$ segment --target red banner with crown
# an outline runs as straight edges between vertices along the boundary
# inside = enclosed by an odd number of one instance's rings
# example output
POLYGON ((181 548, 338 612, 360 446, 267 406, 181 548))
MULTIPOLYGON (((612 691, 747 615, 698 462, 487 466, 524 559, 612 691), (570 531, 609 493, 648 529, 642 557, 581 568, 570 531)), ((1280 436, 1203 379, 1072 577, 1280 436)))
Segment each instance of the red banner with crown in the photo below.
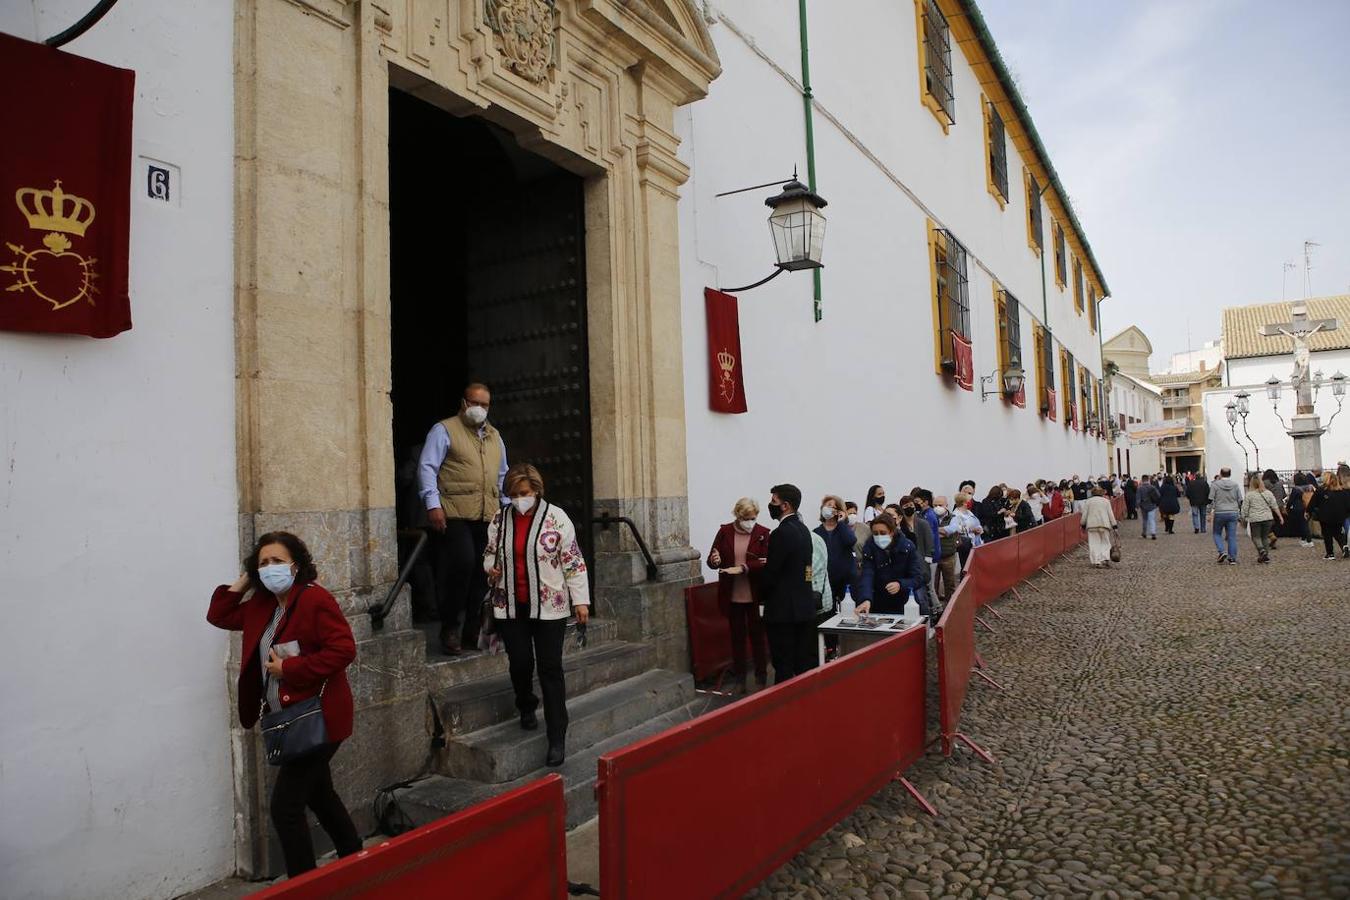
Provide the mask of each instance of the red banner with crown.
POLYGON ((705 288, 705 306, 707 321, 710 387, 710 408, 716 412, 735 414, 747 412, 739 330, 737 297, 711 288, 705 288))
POLYGON ((1046 407, 1044 414, 1048 420, 1055 421, 1057 413, 1056 406, 1056 391, 1052 388, 1046 389, 1046 407))
POLYGON ((0 141, 0 330, 67 333, 107 338, 131 328, 128 280, 132 116, 134 73, 0 33, 0 107, 6 123, 6 137, 0 141))

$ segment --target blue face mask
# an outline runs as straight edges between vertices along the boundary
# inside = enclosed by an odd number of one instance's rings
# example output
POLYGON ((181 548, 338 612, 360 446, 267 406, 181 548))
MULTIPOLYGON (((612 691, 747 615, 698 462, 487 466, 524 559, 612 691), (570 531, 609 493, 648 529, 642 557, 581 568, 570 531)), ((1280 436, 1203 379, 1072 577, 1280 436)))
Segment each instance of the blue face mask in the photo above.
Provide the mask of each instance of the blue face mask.
POLYGON ((884 550, 892 543, 892 535, 880 534, 878 535, 874 535, 873 540, 877 547, 884 550))
POLYGON ((281 563, 260 567, 258 571, 259 577, 265 587, 275 595, 282 596, 289 592, 295 581, 295 577, 291 570, 291 564, 281 563))

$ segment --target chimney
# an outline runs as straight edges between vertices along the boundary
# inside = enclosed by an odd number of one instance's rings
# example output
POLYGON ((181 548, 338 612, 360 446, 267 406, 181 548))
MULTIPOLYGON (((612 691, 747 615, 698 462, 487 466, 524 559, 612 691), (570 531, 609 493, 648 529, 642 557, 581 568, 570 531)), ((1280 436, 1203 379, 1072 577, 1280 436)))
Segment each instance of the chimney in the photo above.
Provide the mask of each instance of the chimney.
POLYGON ((1207 370, 1207 364, 1203 359, 1199 361, 1199 371, 1204 374, 1207 370))

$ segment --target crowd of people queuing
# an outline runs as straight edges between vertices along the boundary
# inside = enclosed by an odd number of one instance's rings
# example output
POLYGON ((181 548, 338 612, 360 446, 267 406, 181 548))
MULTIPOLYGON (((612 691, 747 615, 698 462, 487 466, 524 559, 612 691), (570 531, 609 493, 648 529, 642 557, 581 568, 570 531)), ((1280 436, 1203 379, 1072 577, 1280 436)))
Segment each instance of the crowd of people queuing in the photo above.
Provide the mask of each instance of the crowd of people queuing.
POLYGON ((911 597, 930 624, 935 621, 965 575, 972 548, 1019 533, 1070 513, 1082 513, 1092 566, 1107 568, 1117 522, 1109 498, 1124 493, 1124 481, 1115 475, 1086 480, 1075 476, 1066 480, 1039 479, 1022 487, 994 484, 980 498, 975 480, 963 480, 949 497, 918 485, 889 503, 884 485, 870 485, 862 505, 832 493, 822 496, 818 506, 804 512, 801 490, 792 483, 772 487, 767 512, 778 525, 772 532, 758 521, 760 507, 752 497, 741 497, 732 506, 732 520, 718 528, 706 560, 719 576, 718 600, 729 619, 732 637, 734 686, 745 693, 765 687, 771 661, 776 683, 817 665, 816 626, 837 611, 848 594, 861 614, 900 614, 911 597), (748 681, 753 662, 754 688, 748 681))

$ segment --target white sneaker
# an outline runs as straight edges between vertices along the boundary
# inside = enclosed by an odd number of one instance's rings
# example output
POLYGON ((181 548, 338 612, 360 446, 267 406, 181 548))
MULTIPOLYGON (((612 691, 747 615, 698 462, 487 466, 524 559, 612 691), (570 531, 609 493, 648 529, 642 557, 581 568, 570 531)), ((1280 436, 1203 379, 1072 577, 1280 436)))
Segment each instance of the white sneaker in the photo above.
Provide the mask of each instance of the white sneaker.
POLYGON ((1307 548, 1315 546, 1314 542, 1310 541, 1300 541, 1300 546, 1307 548))

